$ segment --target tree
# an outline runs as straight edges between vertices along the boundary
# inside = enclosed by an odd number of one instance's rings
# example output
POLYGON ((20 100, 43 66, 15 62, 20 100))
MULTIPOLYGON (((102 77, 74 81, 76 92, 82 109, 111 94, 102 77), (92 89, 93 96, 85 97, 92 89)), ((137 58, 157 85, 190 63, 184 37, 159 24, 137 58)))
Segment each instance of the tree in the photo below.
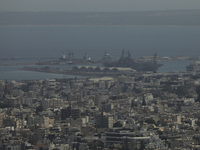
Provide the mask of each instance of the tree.
POLYGON ((0 108, 5 108, 10 107, 10 106, 6 104, 0 103, 0 108))
POLYGON ((143 94, 142 104, 143 106, 147 104, 146 103, 144 95, 143 94))
POLYGON ((149 124, 155 124, 155 121, 151 118, 150 118, 145 121, 145 122, 149 124))
POLYGON ((44 111, 43 106, 39 106, 37 107, 36 108, 36 114, 38 114, 38 113, 43 111, 43 109, 44 111))
POLYGON ((141 81, 145 78, 142 76, 139 77, 135 79, 136 83, 137 81, 141 81))
POLYGON ((127 138, 124 140, 123 147, 123 149, 126 150, 128 150, 128 146, 129 142, 127 138))
POLYGON ((184 96, 187 95, 187 88, 184 86, 179 86, 176 91, 176 94, 180 96, 184 96))
POLYGON ((157 130, 157 132, 159 135, 163 135, 163 132, 161 130, 157 130))
POLYGON ((132 91, 134 91, 136 93, 142 93, 142 89, 138 88, 133 88, 132 91))
POLYGON ((153 97, 156 98, 160 97, 162 95, 160 93, 156 92, 152 93, 153 97))
POLYGON ((104 148, 104 143, 99 141, 95 141, 88 143, 89 149, 94 150, 99 150, 104 148))
POLYGON ((138 106, 136 102, 135 104, 132 100, 131 104, 131 108, 134 108, 138 106))
POLYGON ((122 125, 118 120, 117 122, 113 124, 113 127, 122 127, 122 125))
POLYGON ((200 122, 199 120, 195 123, 199 126, 200 126, 200 122))
POLYGON ((140 150, 144 150, 145 149, 145 145, 143 139, 140 143, 140 150))
POLYGON ((29 92, 29 88, 27 83, 26 86, 24 83, 21 87, 21 90, 24 92, 29 92))
POLYGON ((168 84, 167 84, 165 85, 164 85, 162 90, 168 92, 170 92, 170 94, 173 90, 172 86, 168 84))

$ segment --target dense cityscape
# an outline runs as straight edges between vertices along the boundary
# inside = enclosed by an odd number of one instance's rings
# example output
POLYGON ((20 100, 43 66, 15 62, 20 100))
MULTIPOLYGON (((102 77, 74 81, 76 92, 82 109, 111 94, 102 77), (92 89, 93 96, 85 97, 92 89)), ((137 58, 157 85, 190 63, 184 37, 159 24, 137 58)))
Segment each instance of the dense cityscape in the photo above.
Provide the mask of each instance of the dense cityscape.
POLYGON ((0 107, 0 138, 0 148, 7 150, 21 149, 56 150, 65 150, 108 149, 139 149, 199 149, 200 136, 199 132, 200 126, 199 116, 200 86, 200 75, 194 72, 180 73, 182 72, 172 73, 162 73, 164 74, 149 72, 132 72, 132 69, 119 69, 118 72, 106 75, 101 73, 101 78, 93 77, 62 79, 26 80, 20 81, 0 81, 0 96, 1 100, 0 107))
POLYGON ((154 0, 103 0, 99 1, 89 0, 78 0, 74 1, 64 0, 44 0, 40 1, 20 0, 0 0, 0 127, 0 150, 200 150, 200 33, 200 1, 194 0, 170 0, 166 1, 154 0))

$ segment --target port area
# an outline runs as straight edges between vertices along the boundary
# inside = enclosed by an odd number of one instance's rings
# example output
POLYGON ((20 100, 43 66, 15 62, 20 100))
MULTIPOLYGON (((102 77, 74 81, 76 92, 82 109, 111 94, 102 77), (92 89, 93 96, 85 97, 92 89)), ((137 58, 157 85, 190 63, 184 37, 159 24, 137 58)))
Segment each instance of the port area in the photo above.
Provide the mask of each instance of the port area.
POLYGON ((36 65, 36 63, 0 63, 0 66, 18 66, 31 65, 36 65))
MULTIPOLYGON (((73 58, 72 60, 68 61, 63 61, 59 60, 56 58, 39 58, 42 59, 50 59, 50 61, 45 60, 47 61, 31 62, 14 62, 0 63, 0 66, 20 66, 37 65, 61 65, 72 64, 76 65, 80 64, 84 64, 99 63, 99 62, 102 63, 102 60, 98 60, 86 61, 79 59, 77 59, 73 58)), ((199 61, 200 59, 199 57, 190 57, 179 55, 181 56, 165 57, 157 57, 157 61, 183 61, 187 60, 192 61, 199 61)), ((146 62, 153 61, 153 56, 143 56, 138 59, 134 59, 142 62, 146 62)), ((22 60, 39 59, 37 58, 14 58, 16 57, 9 59, 0 59, 2 61, 13 61, 22 60)), ((113 60, 111 61, 115 61, 117 60, 113 60)))
POLYGON ((68 76, 72 76, 77 77, 75 76, 80 76, 88 78, 93 78, 106 77, 104 76, 116 78, 122 75, 134 76, 147 75, 145 76, 151 75, 158 76, 163 75, 167 76, 168 75, 176 75, 181 76, 194 74, 194 72, 185 71, 169 72, 163 72, 153 73, 153 71, 119 71, 115 72, 109 71, 111 72, 95 71, 90 72, 80 71, 75 71, 71 69, 67 69, 51 68, 48 66, 40 68, 26 67, 28 66, 21 68, 20 70, 28 71, 41 72, 47 73, 62 74, 64 78, 68 76))
POLYGON ((78 64, 82 64, 86 65, 85 64, 97 63, 100 61, 93 61, 89 62, 85 61, 72 61, 74 62, 70 61, 66 61, 52 60, 54 61, 50 60, 52 61, 37 62, 12 62, 4 63, 0 63, 0 66, 20 66, 35 65, 42 65, 40 66, 45 65, 67 65, 78 64))
MULTIPOLYGON (((126 74, 127 75, 131 75, 139 73, 135 71, 114 71, 116 72, 110 71, 93 71, 89 72, 83 71, 76 71, 72 69, 63 69, 55 68, 51 68, 48 66, 40 68, 28 67, 26 66, 22 68, 19 70, 32 71, 39 72, 52 73, 57 74, 61 74, 64 76, 62 77, 67 77, 69 75, 77 76, 92 77, 99 77, 108 76, 113 77, 126 74)), ((130 68, 128 68, 131 70, 134 70, 130 68)), ((151 73, 153 72, 148 72, 151 73)))

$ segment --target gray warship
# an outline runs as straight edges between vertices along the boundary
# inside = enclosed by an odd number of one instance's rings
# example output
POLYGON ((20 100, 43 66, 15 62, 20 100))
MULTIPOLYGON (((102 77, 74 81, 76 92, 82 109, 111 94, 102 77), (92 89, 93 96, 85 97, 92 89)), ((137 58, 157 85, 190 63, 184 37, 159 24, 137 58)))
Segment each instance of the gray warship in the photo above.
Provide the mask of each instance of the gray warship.
POLYGON ((129 51, 127 52, 127 56, 125 56, 125 52, 123 49, 122 54, 119 60, 115 61, 105 61, 103 64, 104 67, 128 67, 134 69, 138 71, 150 71, 157 72, 157 69, 162 66, 164 65, 162 64, 158 64, 156 58, 157 60, 157 56, 156 52, 153 56, 153 61, 147 61, 149 62, 138 60, 140 59, 136 60, 135 61, 132 57, 131 59, 131 55, 129 51))

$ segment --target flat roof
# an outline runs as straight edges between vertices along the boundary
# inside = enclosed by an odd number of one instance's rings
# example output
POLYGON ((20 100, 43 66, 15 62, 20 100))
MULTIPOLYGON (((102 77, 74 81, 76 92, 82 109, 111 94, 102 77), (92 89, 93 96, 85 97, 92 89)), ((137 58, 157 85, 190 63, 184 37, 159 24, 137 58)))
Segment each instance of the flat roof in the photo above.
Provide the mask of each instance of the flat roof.
POLYGON ((133 72, 137 71, 131 68, 117 67, 105 67, 91 66, 75 66, 80 69, 80 68, 85 67, 86 69, 91 68, 95 69, 96 68, 98 67, 99 68, 102 70, 106 68, 110 69, 110 70, 114 69, 118 69, 120 71, 135 71, 133 72))

